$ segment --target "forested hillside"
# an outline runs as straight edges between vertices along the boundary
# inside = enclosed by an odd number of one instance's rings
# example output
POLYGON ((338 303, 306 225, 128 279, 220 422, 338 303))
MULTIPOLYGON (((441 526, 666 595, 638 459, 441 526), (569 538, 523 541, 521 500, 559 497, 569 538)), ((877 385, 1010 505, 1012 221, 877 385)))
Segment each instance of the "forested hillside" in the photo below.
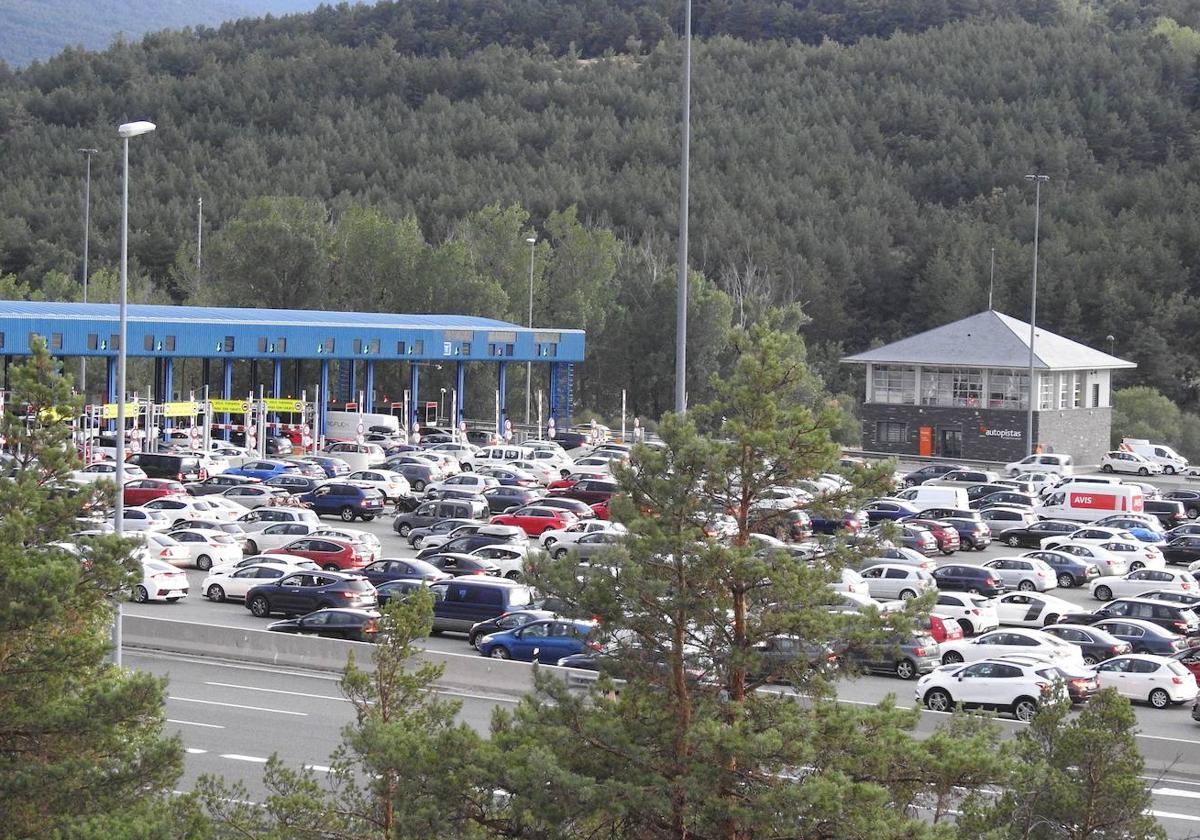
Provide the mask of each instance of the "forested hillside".
POLYGON ((278 15, 310 10, 319 4, 314 0, 52 0, 1 0, 0 5, 0 60, 21 67, 35 60, 45 60, 70 46, 80 46, 91 49, 104 49, 119 35, 132 40, 150 31, 191 26, 212 25, 249 16, 278 15))
MULTIPOLYGON (((154 119, 160 130, 136 141, 132 254, 157 293, 185 302, 216 294, 229 303, 394 309, 440 306, 520 318, 531 228, 541 237, 535 322, 589 328, 594 356, 588 405, 603 406, 624 383, 643 412, 669 407, 654 390, 669 387, 671 331, 671 292, 677 205, 679 44, 673 7, 612 3, 527 4, 418 2, 332 9, 278 21, 245 21, 199 32, 161 33, 99 53, 70 52, 40 66, 0 76, 0 269, 36 290, 48 270, 79 276, 83 145, 101 148, 93 173, 93 266, 113 265, 119 231, 117 122, 154 119), (250 284, 245 277, 300 252, 304 283, 250 284), (199 277, 194 268, 197 197, 204 197, 205 260, 199 277), (348 241, 356 241, 358 268, 346 274, 348 241), (645 376, 648 363, 667 365, 660 376, 645 376)), ((959 317, 987 306, 990 252, 995 249, 995 307, 1025 317, 1032 260, 1033 194, 1022 175, 1039 170, 1052 178, 1043 191, 1039 322, 1118 353, 1141 364, 1122 384, 1148 382, 1186 406, 1196 406, 1200 350, 1191 338, 1200 324, 1200 199, 1197 5, 1172 2, 1054 3, 698 3, 698 31, 716 32, 695 45, 690 263, 703 276, 711 318, 755 319, 774 306, 798 303, 813 320, 804 330, 814 363, 836 385, 846 385, 837 356, 959 317), (843 44, 798 27, 777 38, 776 21, 807 19, 823 8, 843 44), (922 21, 920 12, 950 6, 959 13, 922 21), (733 9, 745 12, 741 33, 732 24, 733 9)))

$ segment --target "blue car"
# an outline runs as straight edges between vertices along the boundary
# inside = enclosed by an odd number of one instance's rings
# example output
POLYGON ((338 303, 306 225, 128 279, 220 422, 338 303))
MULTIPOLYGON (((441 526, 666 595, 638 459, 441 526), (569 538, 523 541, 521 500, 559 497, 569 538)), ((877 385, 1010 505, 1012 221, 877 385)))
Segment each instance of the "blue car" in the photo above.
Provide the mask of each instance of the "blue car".
POLYGON ((480 654, 491 658, 555 664, 559 659, 589 650, 600 651, 600 645, 590 638, 596 629, 593 622, 581 620, 553 619, 532 622, 513 629, 487 635, 477 640, 480 654))
POLYGON ((426 561, 411 559, 394 559, 384 558, 373 562, 362 569, 359 573, 365 576, 372 584, 377 586, 392 580, 407 579, 429 581, 445 579, 452 577, 426 561))
POLYGON ((233 467, 225 470, 225 474, 246 476, 264 481, 274 477, 287 474, 296 475, 302 475, 300 468, 295 465, 280 460, 266 459, 257 459, 248 461, 237 467, 233 467))
POLYGON ((347 474, 351 471, 349 465, 346 461, 335 457, 316 455, 306 456, 302 459, 318 466, 323 470, 327 478, 336 478, 347 474))
POLYGON ((863 507, 871 524, 875 524, 882 521, 892 521, 915 516, 922 511, 916 506, 904 500, 885 498, 867 502, 863 507))
POLYGON ((373 488, 360 486, 338 481, 332 481, 298 497, 318 515, 338 515, 345 522, 351 522, 358 518, 369 522, 384 511, 384 498, 381 492, 373 488))

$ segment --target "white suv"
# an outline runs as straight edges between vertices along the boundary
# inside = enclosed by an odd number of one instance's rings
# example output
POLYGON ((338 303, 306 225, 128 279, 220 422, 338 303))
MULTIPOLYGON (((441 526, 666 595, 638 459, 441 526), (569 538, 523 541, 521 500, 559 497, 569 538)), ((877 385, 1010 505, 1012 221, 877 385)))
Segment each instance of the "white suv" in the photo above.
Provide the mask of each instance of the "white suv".
POLYGON ((1011 713, 1018 720, 1029 721, 1046 697, 1056 692, 1066 697, 1065 686, 1059 681, 1057 671, 1051 663, 1034 660, 1029 664, 990 658, 967 664, 943 666, 919 679, 915 689, 915 698, 930 710, 948 712, 959 706, 966 708, 982 708, 1011 713))
POLYGON ((1100 460, 1100 471, 1110 473, 1115 472, 1132 473, 1144 476, 1163 473, 1163 466, 1139 454, 1117 450, 1106 453, 1100 460))

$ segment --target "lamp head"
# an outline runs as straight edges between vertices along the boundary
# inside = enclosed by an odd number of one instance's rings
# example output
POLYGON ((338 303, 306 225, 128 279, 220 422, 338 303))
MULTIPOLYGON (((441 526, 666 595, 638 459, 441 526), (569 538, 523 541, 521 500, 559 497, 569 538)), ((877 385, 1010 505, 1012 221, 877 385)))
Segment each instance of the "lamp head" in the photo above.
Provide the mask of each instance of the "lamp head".
POLYGON ((120 125, 118 129, 119 136, 126 139, 148 133, 153 131, 157 128, 155 124, 147 121, 136 121, 120 125))
POLYGON ((82 154, 89 155, 98 153, 99 150, 94 148, 78 148, 77 152, 82 154))
POLYGON ((1038 174, 1028 174, 1023 177, 1029 181, 1046 182, 1050 180, 1050 177, 1048 175, 1038 174))
POLYGON ((532 244, 536 244, 537 240, 536 237, 528 237, 525 241, 529 244, 534 245, 532 244))

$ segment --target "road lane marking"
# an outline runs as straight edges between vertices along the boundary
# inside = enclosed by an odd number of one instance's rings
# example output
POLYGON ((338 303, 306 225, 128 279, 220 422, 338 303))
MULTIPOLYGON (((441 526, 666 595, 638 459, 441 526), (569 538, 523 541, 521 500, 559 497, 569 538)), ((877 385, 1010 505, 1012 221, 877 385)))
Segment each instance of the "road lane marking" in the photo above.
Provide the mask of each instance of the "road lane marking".
POLYGON ((1173 737, 1151 735, 1147 734, 1138 733, 1133 737, 1138 738, 1175 742, 1185 744, 1200 745, 1200 740, 1188 739, 1173 737))
POLYGON ((306 712, 300 712, 237 704, 168 695, 167 699, 179 702, 189 702, 248 710, 258 711, 296 716, 307 716, 306 712))
POLYGON ((487 700, 499 703, 516 704, 519 702, 519 698, 511 697, 504 697, 478 694, 441 688, 436 686, 428 690, 435 694, 456 697, 461 697, 470 699, 487 700))
POLYGON ((166 719, 166 722, 179 725, 185 725, 216 729, 224 729, 226 726, 213 724, 173 719, 166 719))
POLYGON ((195 755, 207 754, 208 751, 204 749, 187 747, 189 748, 185 748, 185 752, 188 754, 195 755))
POLYGON ((1151 789, 1151 793, 1155 795, 1187 798, 1194 799, 1200 799, 1200 792, 1167 787, 1155 787, 1151 789))
POLYGON ((321 765, 305 764, 304 768, 311 771, 319 773, 329 773, 333 771, 331 767, 321 765))
POLYGON ((1194 822, 1200 822, 1200 816, 1155 810, 1148 810, 1146 813, 1159 819, 1169 819, 1194 822))
POLYGON ((342 702, 351 702, 346 698, 340 697, 277 689, 260 687, 248 686, 211 681, 206 681, 205 685, 220 687, 225 687, 250 691, 254 691, 271 693, 317 699, 321 699, 342 702))
POLYGON ((263 764, 267 763, 268 759, 266 758, 236 754, 221 754, 220 757, 226 759, 263 764))
POLYGON ((1196 786, 1200 786, 1200 781, 1180 778, 1171 778, 1154 775, 1141 775, 1140 778, 1152 781, 1159 784, 1175 784, 1196 786))

